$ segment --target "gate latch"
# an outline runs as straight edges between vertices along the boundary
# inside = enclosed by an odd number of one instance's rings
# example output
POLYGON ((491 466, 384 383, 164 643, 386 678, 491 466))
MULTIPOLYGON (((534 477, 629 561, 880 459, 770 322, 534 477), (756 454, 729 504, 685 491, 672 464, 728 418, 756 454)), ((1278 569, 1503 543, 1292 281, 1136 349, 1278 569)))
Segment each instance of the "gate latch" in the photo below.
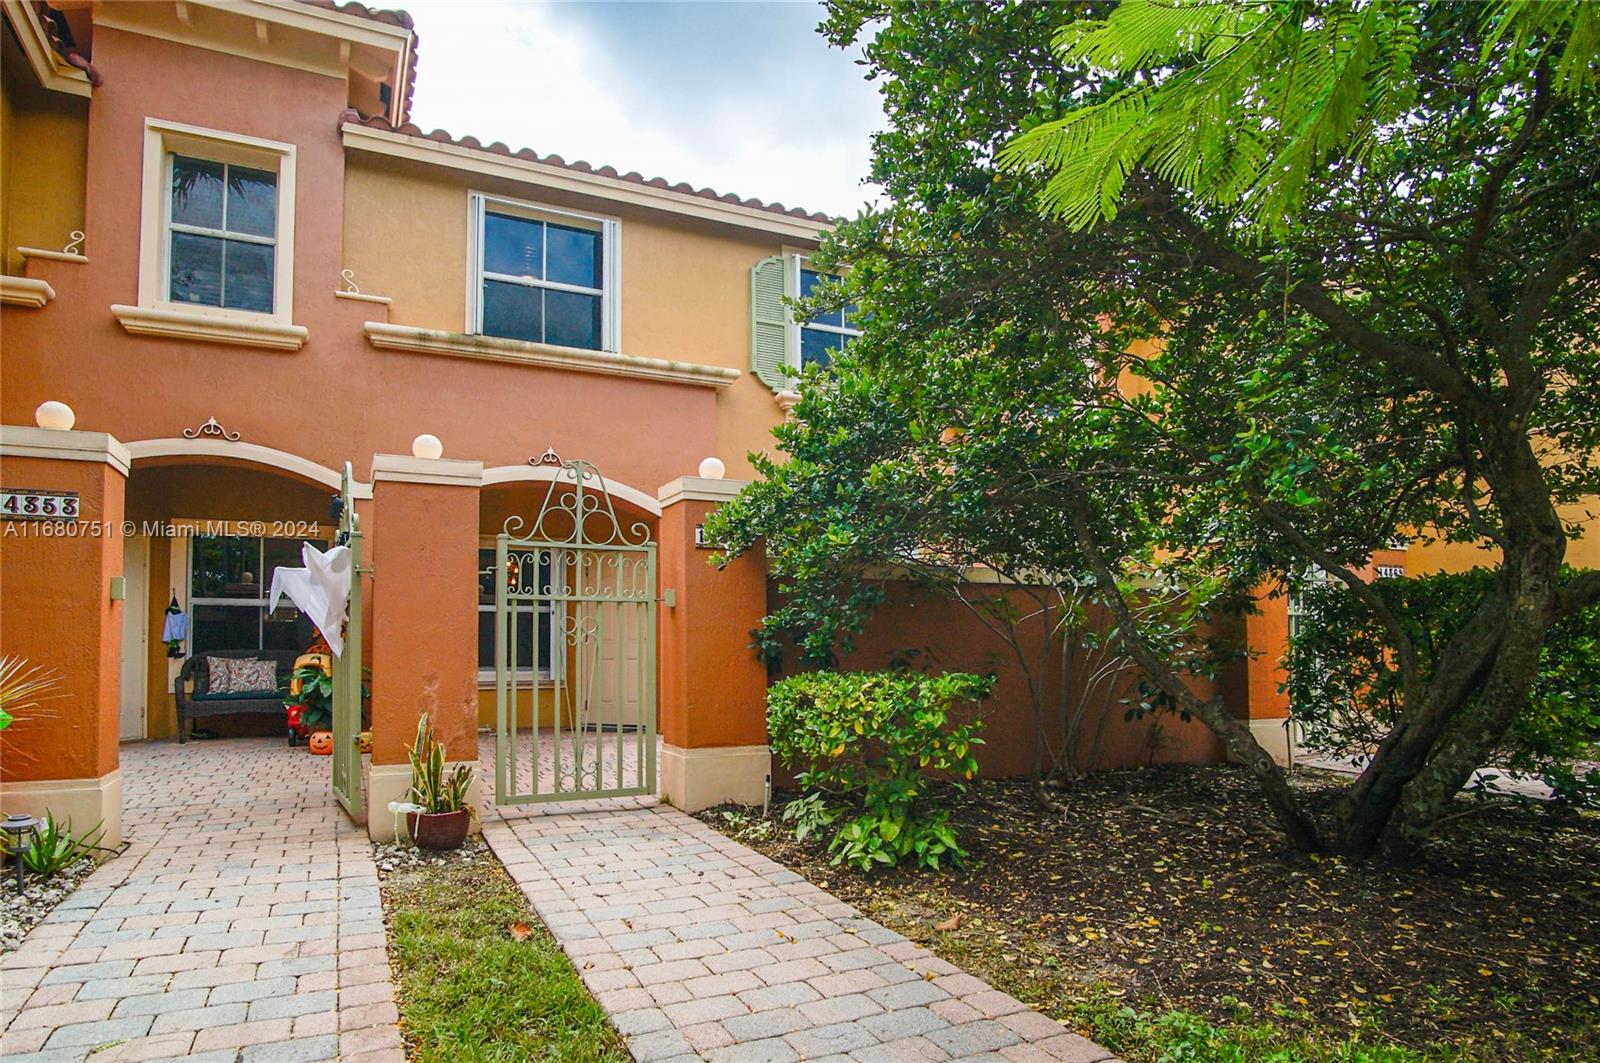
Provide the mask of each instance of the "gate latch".
POLYGON ((662 595, 659 601, 668 608, 675 608, 677 601, 676 589, 671 588, 663 589, 662 595))

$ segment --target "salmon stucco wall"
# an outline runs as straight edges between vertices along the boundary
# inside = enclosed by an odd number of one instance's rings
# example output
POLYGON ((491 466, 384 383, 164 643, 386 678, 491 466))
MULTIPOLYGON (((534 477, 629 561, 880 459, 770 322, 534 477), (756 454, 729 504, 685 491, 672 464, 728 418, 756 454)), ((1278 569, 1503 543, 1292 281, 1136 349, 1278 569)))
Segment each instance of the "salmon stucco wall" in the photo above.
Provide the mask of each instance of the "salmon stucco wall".
POLYGON ((118 761, 119 675, 123 603, 110 598, 111 578, 122 574, 121 526, 124 518, 124 481, 121 473, 105 462, 9 457, 0 462, 0 474, 6 485, 78 492, 81 518, 76 524, 6 522, 7 536, 0 540, 0 655, 17 657, 55 674, 58 683, 33 706, 17 711, 15 722, 0 735, 0 777, 3 781, 96 779, 116 769, 118 761), (45 531, 69 528, 76 534, 48 535, 45 531))
POLYGON ((373 518, 367 527, 365 563, 372 568, 372 682, 373 764, 405 764, 419 715, 427 713, 451 760, 475 760, 477 745, 477 625, 478 603, 476 555, 470 548, 478 528, 478 492, 474 488, 436 484, 381 481, 375 484, 373 518))
POLYGON ((764 551, 754 550, 718 570, 707 563, 709 552, 694 545, 695 527, 703 522, 715 503, 693 499, 666 506, 662 514, 659 559, 659 588, 676 592, 676 605, 658 609, 659 702, 660 728, 665 744, 685 749, 756 746, 766 743, 766 669, 755 660, 750 636, 765 611, 767 598, 764 551))
MULTIPOLYGON (((887 602, 870 620, 854 651, 841 661, 841 667, 852 670, 888 668, 902 661, 921 671, 964 671, 998 676, 994 693, 980 708, 985 745, 977 753, 982 776, 1009 777, 1031 774, 1034 766, 1034 711, 1026 676, 1009 646, 961 603, 900 583, 887 584, 887 602)), ((1137 677, 1129 672, 1108 700, 1095 697, 1081 727, 1079 769, 1130 768, 1153 763, 1208 763, 1221 759, 1221 745, 1200 721, 1185 723, 1170 714, 1125 722, 1122 698, 1136 689, 1137 677)), ((1050 706, 1046 725, 1058 737, 1061 731, 1060 705, 1076 704, 1080 687, 1072 684, 1064 693, 1059 657, 1053 654, 1042 679, 1046 706, 1050 706)), ((1015 597, 1018 611, 1029 612, 1037 608, 1022 591, 1005 591, 994 585, 968 584, 964 592, 971 598, 1007 593, 1015 597)), ((1024 622, 1019 628, 1024 644, 1040 641, 1036 623, 1024 622)), ((1217 693, 1209 682, 1196 681, 1195 690, 1204 698, 1217 693)))

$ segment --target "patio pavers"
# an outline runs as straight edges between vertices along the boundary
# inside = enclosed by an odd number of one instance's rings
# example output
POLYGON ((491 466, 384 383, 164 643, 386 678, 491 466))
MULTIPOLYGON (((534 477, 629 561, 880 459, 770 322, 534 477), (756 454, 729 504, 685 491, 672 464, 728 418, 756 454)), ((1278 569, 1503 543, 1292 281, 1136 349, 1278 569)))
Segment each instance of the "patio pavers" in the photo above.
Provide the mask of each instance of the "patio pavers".
MULTIPOLYGON (((358 1063, 404 1063, 374 864, 364 828, 350 823, 329 795, 329 762, 268 738, 189 744, 153 743, 123 747, 127 852, 99 869, 0 963, 0 1056, 8 1063, 79 1063, 184 1058, 233 1063, 293 1063, 337 1059, 358 1063)), ((1101 1063, 1111 1054, 875 922, 801 877, 679 811, 649 799, 624 799, 531 808, 486 809, 485 836, 572 960, 639 1060, 1054 1060, 1101 1063)))
POLYGON ((494 811, 485 819, 485 836, 641 1061, 938 1060, 1064 1061, 1088 1063, 1111 1060, 1112 1054, 881 925, 798 875, 672 807, 641 799, 494 811))
POLYGON ((128 851, 102 866, 0 962, 0 1056, 8 1063, 75 1063, 184 1058, 246 1063, 299 1063, 335 1059, 364 1063, 403 1063, 375 869, 364 828, 351 823, 329 795, 329 761, 275 739, 227 739, 179 746, 172 743, 134 744, 121 749, 128 851))

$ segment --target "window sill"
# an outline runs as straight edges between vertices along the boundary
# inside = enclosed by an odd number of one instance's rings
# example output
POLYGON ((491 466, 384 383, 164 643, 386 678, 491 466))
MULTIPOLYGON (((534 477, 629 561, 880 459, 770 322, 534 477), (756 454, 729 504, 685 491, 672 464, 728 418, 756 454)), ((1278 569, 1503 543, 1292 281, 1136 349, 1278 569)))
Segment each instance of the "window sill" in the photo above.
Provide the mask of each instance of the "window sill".
POLYGON ((205 312, 183 308, 152 308, 117 304, 111 307, 112 313, 130 334, 286 350, 299 350, 308 337, 308 330, 303 326, 289 324, 242 312, 205 312))
POLYGON ((0 303, 36 309, 44 307, 56 294, 52 286, 41 279, 7 276, 0 276, 0 303))
POLYGON ((364 324, 365 333, 373 347, 549 367, 719 388, 729 387, 742 374, 737 369, 544 344, 369 321, 364 324))

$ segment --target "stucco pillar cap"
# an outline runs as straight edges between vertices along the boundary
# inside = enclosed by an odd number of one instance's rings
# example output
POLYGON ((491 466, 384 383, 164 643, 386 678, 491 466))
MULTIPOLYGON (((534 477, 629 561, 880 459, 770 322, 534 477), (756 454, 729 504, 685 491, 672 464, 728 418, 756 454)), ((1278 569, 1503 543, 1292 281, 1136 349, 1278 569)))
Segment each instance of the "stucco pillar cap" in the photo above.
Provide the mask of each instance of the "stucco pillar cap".
POLYGON ((751 481, 728 479, 713 479, 694 476, 685 476, 673 480, 658 489, 658 499, 663 508, 684 501, 705 501, 719 503, 729 501, 751 481))
POLYGON ((32 426, 0 425, 0 455, 7 457, 106 462, 124 476, 128 475, 131 459, 128 448, 114 437, 106 433, 75 430, 44 429, 32 426))
POLYGON ((380 481, 431 484, 468 487, 481 487, 483 479, 483 462, 441 458, 435 459, 421 458, 410 455, 386 454, 374 454, 372 466, 372 478, 375 483, 380 481))

